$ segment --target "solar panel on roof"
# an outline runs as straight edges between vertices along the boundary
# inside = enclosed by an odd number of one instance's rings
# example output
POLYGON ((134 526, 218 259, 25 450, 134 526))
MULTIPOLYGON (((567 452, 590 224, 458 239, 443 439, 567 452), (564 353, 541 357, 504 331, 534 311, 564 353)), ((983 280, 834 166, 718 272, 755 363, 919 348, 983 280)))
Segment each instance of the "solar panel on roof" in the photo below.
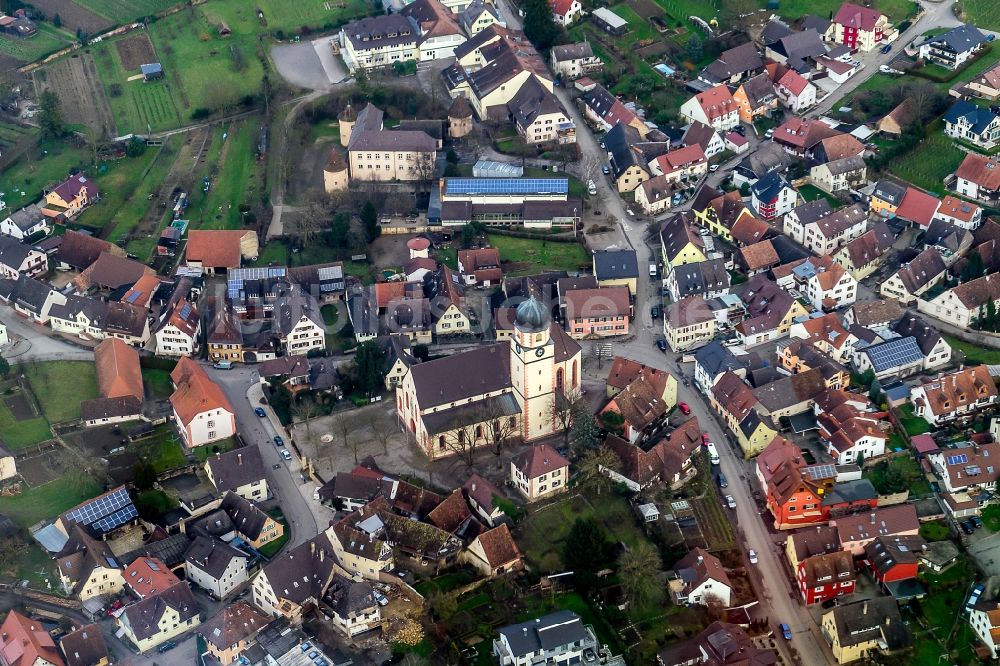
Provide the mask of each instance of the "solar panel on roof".
POLYGON ((122 487, 105 496, 90 501, 66 513, 67 520, 93 528, 103 533, 107 533, 137 517, 137 512, 126 489, 122 487))
POLYGON ((492 194, 500 195, 507 194, 568 194, 568 179, 564 178, 449 178, 445 180, 445 194, 487 195, 492 194))
POLYGON ((186 319, 190 316, 192 308, 190 304, 186 303, 182 308, 180 312, 181 319, 186 319))
POLYGON ((893 340, 867 348, 866 352, 876 372, 891 368, 900 367, 916 363, 922 361, 923 355, 914 337, 907 337, 893 340))
POLYGON ((963 464, 968 462, 968 456, 965 454, 958 454, 958 455, 947 456, 947 464, 950 465, 963 464))
POLYGON ((141 294, 140 292, 134 292, 127 297, 127 302, 130 304, 134 304, 140 298, 141 294))

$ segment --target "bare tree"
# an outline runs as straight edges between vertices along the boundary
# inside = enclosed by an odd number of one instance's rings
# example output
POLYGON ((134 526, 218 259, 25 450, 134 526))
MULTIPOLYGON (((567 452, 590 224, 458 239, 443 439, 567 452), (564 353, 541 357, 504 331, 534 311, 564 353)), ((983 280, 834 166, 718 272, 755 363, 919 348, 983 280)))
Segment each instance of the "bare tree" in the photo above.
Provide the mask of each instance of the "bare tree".
POLYGON ((476 447, 475 428, 473 424, 459 427, 449 434, 445 436, 445 446, 448 450, 457 455, 466 466, 471 468, 474 464, 475 459, 476 447))
POLYGON ((296 217, 294 234, 300 241, 304 245, 316 240, 322 232, 330 226, 333 213, 332 200, 326 193, 316 189, 311 189, 305 195, 301 213, 296 217))
POLYGON ((586 152, 580 162, 582 178, 585 180, 594 180, 601 165, 601 161, 598 156, 586 152))
POLYGON ((312 397, 304 396, 292 404, 291 409, 293 416, 302 423, 304 424, 306 431, 306 438, 311 440, 311 431, 310 426, 311 420, 317 416, 319 409, 319 405, 312 397))
POLYGON ((0 539, 0 574, 9 575, 13 575, 16 571, 17 566, 20 562, 22 556, 27 549, 27 545, 23 539, 18 536, 7 536, 0 539))
POLYGON ((366 420, 367 424, 371 430, 374 438, 380 445, 383 451, 383 455, 387 455, 390 441, 395 433, 394 430, 386 420, 380 417, 377 411, 371 409, 366 416, 366 420))
POLYGON ((351 437, 352 431, 352 425, 345 413, 340 413, 334 419, 334 425, 339 433, 342 444, 352 452, 355 464, 359 463, 359 457, 362 441, 355 437, 351 437))
POLYGON ((491 406, 485 407, 482 411, 484 425, 483 429, 486 441, 496 457, 497 470, 502 468, 502 455, 507 445, 518 430, 516 418, 505 413, 499 405, 491 403, 491 406))
POLYGON ((435 178, 436 174, 436 163, 433 157, 426 153, 419 153, 415 161, 415 172, 419 185, 423 188, 427 188, 435 178))
POLYGON ((107 474, 99 458, 84 455, 76 449, 64 445, 57 453, 57 460, 59 465, 64 471, 64 481, 73 488, 79 490, 87 488, 95 481, 103 482, 107 480, 107 474))
POLYGON ((607 474, 608 470, 615 472, 619 471, 621 467, 620 461, 615 453, 607 447, 602 445, 586 453, 578 463, 578 472, 583 486, 595 492, 599 496, 606 490, 610 491, 615 483, 607 474))
POLYGON ((744 29, 752 23, 753 14, 760 8, 756 0, 722 0, 722 13, 726 21, 738 29, 744 29))
POLYGON ((561 391, 557 391, 551 407, 551 416, 553 423, 557 426, 557 430, 563 434, 564 440, 564 446, 568 446, 573 425, 578 402, 581 398, 580 394, 576 391, 572 391, 565 393, 561 391))
POLYGON ((658 576, 661 566, 660 556, 648 541, 641 541, 632 548, 624 552, 619 560, 619 577, 626 593, 632 603, 641 604, 650 600, 658 585, 658 576))

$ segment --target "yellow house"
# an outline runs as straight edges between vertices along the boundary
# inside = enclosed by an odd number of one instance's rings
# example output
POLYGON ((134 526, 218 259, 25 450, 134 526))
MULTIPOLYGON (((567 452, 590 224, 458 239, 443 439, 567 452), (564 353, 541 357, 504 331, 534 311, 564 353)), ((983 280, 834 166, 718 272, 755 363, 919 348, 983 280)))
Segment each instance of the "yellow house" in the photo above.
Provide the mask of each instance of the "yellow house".
POLYGON ((201 621, 199 607, 187 583, 179 582, 156 594, 151 595, 127 606, 116 621, 123 635, 129 639, 141 653, 153 648, 199 625, 201 621))
POLYGON ((744 453, 745 458, 749 459, 760 453, 778 434, 768 419, 760 417, 756 410, 751 410, 739 425, 736 432, 738 442, 744 453))
POLYGON ((236 661, 257 634, 266 626, 271 619, 244 601, 237 601, 221 610, 213 617, 201 625, 199 632, 205 640, 208 651, 219 660, 220 664, 230 664, 236 661))
POLYGON ((700 346, 714 338, 717 328, 717 321, 713 313, 702 296, 695 295, 680 300, 667 306, 664 315, 664 333, 667 343, 674 352, 681 352, 700 346))
POLYGON ((891 597, 877 597, 873 599, 840 605, 822 616, 821 630, 839 664, 850 663, 877 653, 888 654, 908 648, 914 643, 912 635, 904 622, 895 599, 891 597))
POLYGON ((687 264, 704 262, 708 259, 704 251, 704 245, 701 235, 697 233, 690 222, 691 215, 680 213, 665 221, 660 231, 662 261, 664 268, 663 275, 667 273, 667 267, 675 267, 687 264))
POLYGON ((116 562, 114 555, 106 542, 94 539, 80 525, 75 525, 70 529, 69 538, 56 561, 62 587, 66 593, 83 601, 99 596, 117 594, 122 590, 124 582, 121 570, 111 564, 116 562))
POLYGON ((743 203, 738 190, 724 194, 705 186, 697 195, 691 209, 694 214, 695 223, 709 230, 712 235, 722 238, 731 244, 733 240, 731 229, 739 222, 745 218, 754 218, 753 212, 743 203), (713 198, 709 198, 713 193, 718 195, 713 198))
POLYGON ((906 187, 891 181, 883 180, 877 182, 869 200, 869 207, 870 213, 886 218, 892 216, 897 210, 906 192, 906 187))
POLYGON ((637 256, 635 250, 609 250, 611 251, 595 252, 592 256, 592 271, 597 280, 599 287, 628 286, 630 295, 634 296, 637 290, 638 270, 637 256))

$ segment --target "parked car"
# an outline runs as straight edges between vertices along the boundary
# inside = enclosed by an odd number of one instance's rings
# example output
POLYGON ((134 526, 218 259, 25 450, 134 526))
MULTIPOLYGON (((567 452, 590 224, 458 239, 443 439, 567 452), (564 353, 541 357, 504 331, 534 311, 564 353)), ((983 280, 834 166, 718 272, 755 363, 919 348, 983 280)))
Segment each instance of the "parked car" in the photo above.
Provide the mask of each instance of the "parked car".
POLYGON ((726 478, 724 474, 720 471, 717 475, 717 482, 719 487, 723 489, 729 486, 726 478))
POLYGON ((606 165, 602 167, 602 170, 603 174, 607 175, 611 173, 610 168, 610 167, 606 165))
POLYGON ((257 416, 261 418, 265 418, 266 417, 266 413, 261 407, 257 407, 254 411, 257 416))
POLYGON ((721 461, 716 447, 714 443, 709 442, 706 446, 710 461, 712 465, 718 465, 721 461))
POLYGON ((720 167, 720 165, 716 164, 710 165, 709 170, 709 171, 713 173, 718 171, 720 167))
POLYGON ((983 522, 979 516, 974 515, 969 517, 969 520, 973 525, 976 529, 983 528, 983 522))
POLYGON ((282 449, 280 453, 281 457, 285 460, 287 461, 291 461, 292 460, 292 456, 290 452, 286 449, 282 449))
POLYGON ((283 439, 279 435, 275 435, 273 439, 274 442, 277 447, 283 447, 284 445, 283 439))
POLYGON ((748 552, 749 562, 754 565, 758 564, 758 558, 755 550, 751 549, 748 552))
POLYGON ((732 495, 726 495, 725 500, 726 506, 731 509, 736 509, 736 501, 732 495))
POLYGON ((710 438, 708 434, 703 432, 702 437, 702 443, 705 447, 706 446, 710 443, 710 438))
POLYGON ((789 625, 784 623, 780 623, 779 627, 782 633, 783 638, 786 640, 792 640, 792 633, 789 625))
POLYGON ((661 351, 666 352, 667 350, 667 343, 665 339, 665 338, 660 337, 657 341, 657 346, 661 351))
POLYGON ((886 45, 882 47, 881 52, 883 54, 887 54, 891 51, 892 47, 891 44, 886 44, 886 45))
POLYGON ((653 306, 651 309, 651 315, 653 319, 655 319, 659 318, 661 313, 660 308, 659 306, 653 306))
POLYGON ((970 521, 966 520, 964 521, 960 521, 959 524, 964 533, 968 535, 972 535, 975 530, 975 525, 970 521))
POLYGON ((167 641, 159 646, 157 649, 157 652, 162 654, 176 647, 175 643, 171 641, 167 641))
POLYGON ((232 362, 228 361, 220 361, 213 364, 214 369, 226 370, 230 370, 233 366, 232 362))
POLYGON ((387 598, 380 592, 376 590, 377 591, 373 591, 373 596, 380 606, 387 606, 389 602, 387 598))
POLYGON ((766 139, 770 139, 773 137, 775 130, 774 128, 769 128, 765 133, 765 137, 766 139))
POLYGON ((683 415, 688 415, 691 413, 691 409, 689 405, 682 401, 678 403, 678 408, 683 415))

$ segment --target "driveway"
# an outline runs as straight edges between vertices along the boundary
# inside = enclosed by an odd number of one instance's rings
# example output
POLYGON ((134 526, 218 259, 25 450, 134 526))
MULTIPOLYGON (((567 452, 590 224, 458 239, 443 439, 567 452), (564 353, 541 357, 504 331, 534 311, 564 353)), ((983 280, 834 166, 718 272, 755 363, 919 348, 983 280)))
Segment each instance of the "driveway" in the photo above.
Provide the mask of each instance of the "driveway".
POLYGON ((93 351, 82 344, 78 345, 69 342, 55 335, 50 328, 36 324, 21 317, 10 306, 0 306, 0 322, 7 326, 10 343, 2 349, 3 356, 12 364, 30 360, 46 361, 51 360, 73 360, 94 361, 93 351))
POLYGON ((326 36, 310 41, 279 44, 272 47, 271 56, 277 71, 285 80, 297 86, 314 90, 325 90, 349 77, 349 73, 342 59, 333 55, 330 43, 336 36, 326 36))

